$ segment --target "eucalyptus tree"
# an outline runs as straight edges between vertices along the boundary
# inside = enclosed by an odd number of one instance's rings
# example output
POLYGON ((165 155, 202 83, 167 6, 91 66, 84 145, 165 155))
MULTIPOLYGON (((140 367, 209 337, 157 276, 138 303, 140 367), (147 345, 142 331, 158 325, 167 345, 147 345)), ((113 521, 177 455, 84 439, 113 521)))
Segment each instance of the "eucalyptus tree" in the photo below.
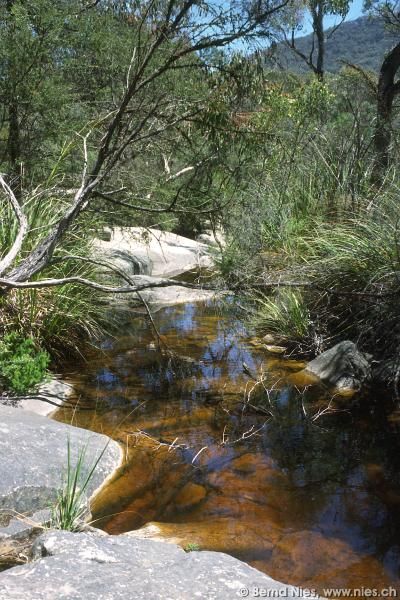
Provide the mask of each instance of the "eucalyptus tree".
MULTIPOLYGON (((48 173, 40 193, 56 195, 58 208, 57 217, 33 243, 29 221, 14 190, 5 177, 1 178, 2 188, 19 225, 12 247, 8 248, 0 264, 0 287, 5 291, 14 288, 35 288, 76 282, 109 291, 108 287, 75 276, 59 279, 40 277, 53 258, 60 244, 77 222, 96 206, 99 199, 114 210, 120 207, 155 216, 179 209, 182 185, 178 186, 167 205, 159 199, 159 188, 186 181, 213 160, 213 155, 207 155, 207 133, 194 139, 193 132, 207 110, 212 92, 207 85, 197 84, 201 79, 206 80, 214 50, 228 47, 239 39, 250 41, 268 35, 272 18, 286 5, 286 0, 242 0, 201 2, 194 0, 99 1, 70 3, 61 1, 50 3, 46 0, 15 0, 11 8, 12 18, 18 26, 20 10, 23 17, 22 35, 26 36, 26 54, 12 59, 23 63, 33 47, 44 52, 44 59, 38 68, 22 69, 20 79, 26 82, 33 71, 39 84, 42 80, 45 66, 65 93, 62 105, 68 116, 62 121, 64 130, 69 130, 70 139, 62 143, 59 135, 55 145, 59 154, 48 173), (135 186, 132 194, 132 177, 146 169, 155 155, 159 156, 155 183, 150 190, 135 186), (170 153, 185 144, 190 147, 200 144, 204 148, 187 163, 170 153), (54 21, 48 21, 41 37, 32 26, 52 5, 54 21), (102 43, 104 27, 112 32, 113 47, 102 43), (87 35, 93 45, 90 53, 84 37, 95 22, 95 37, 87 35), (201 73, 194 90, 190 84, 194 73, 201 73), (108 60, 115 61, 108 74, 108 60), (176 88, 178 80, 183 91, 178 94, 176 88), (101 54, 96 49, 96 43, 100 44, 101 54)), ((59 97, 50 77, 48 84, 56 99, 43 97, 43 119, 52 118, 53 103, 59 97)), ((33 195, 28 186, 22 192, 23 200, 33 195)), ((27 90, 28 108, 33 88, 30 83, 27 90)), ((2 23, 3 28, 10 26, 5 14, 2 23)), ((117 291, 132 291, 132 286, 127 285, 117 291)), ((208 210, 203 200, 197 210, 208 210)), ((218 152, 218 144, 214 144, 213 153, 218 152)))
POLYGON ((350 2, 349 0, 292 0, 288 5, 284 13, 284 18, 280 28, 281 36, 288 47, 308 66, 318 79, 322 81, 324 77, 325 41, 326 34, 324 21, 327 16, 337 16, 340 20, 339 24, 332 28, 329 34, 331 36, 343 22, 348 14, 350 2), (311 46, 308 53, 299 49, 296 44, 296 37, 302 30, 305 22, 309 20, 311 16, 312 38, 311 46))
MULTIPOLYGON (((377 108, 374 137, 375 159, 372 177, 373 183, 380 185, 383 181, 390 162, 390 153, 392 137, 392 120, 394 100, 400 93, 400 43, 396 43, 384 58, 380 69, 377 90, 377 108)), ((400 34, 400 3, 395 0, 385 0, 384 2, 376 0, 367 0, 364 8, 374 15, 384 20, 386 27, 396 35, 400 34)))

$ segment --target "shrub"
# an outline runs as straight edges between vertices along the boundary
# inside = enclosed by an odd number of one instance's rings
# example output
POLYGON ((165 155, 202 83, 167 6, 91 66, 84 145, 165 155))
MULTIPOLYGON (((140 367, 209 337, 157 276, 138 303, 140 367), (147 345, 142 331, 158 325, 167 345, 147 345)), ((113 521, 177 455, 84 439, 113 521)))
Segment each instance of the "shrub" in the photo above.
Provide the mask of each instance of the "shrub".
POLYGON ((0 342, 0 377, 6 387, 19 394, 23 394, 28 392, 46 378, 50 358, 47 352, 39 349, 32 338, 24 338, 15 332, 5 335, 0 342))
POLYGON ((252 321, 260 331, 274 333, 290 341, 303 342, 296 347, 312 349, 317 344, 320 349, 341 339, 354 339, 362 349, 384 357, 389 357, 397 352, 400 336, 398 296, 400 288, 399 272, 400 266, 398 235, 399 210, 397 204, 389 198, 381 198, 381 206, 361 212, 357 219, 343 221, 338 223, 316 224, 311 234, 298 238, 297 243, 302 252, 281 277, 289 281, 295 273, 300 273, 308 288, 302 292, 286 288, 279 289, 271 296, 256 295, 258 310, 252 321))

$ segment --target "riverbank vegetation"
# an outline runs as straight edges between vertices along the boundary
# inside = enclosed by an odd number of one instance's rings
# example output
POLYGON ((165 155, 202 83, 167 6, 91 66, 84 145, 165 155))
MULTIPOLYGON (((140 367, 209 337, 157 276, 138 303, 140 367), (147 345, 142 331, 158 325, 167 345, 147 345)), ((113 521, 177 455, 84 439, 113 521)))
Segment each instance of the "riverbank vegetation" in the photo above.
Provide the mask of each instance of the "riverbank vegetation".
MULTIPOLYGON (((372 73, 369 78, 348 67, 338 75, 329 77, 322 87, 314 81, 282 82, 274 90, 277 100, 273 113, 269 104, 267 116, 256 114, 248 124, 257 130, 270 124, 268 143, 269 156, 265 162, 257 162, 260 175, 248 172, 249 187, 242 195, 242 209, 227 218, 226 228, 230 235, 222 266, 233 285, 243 285, 243 273, 248 274, 247 283, 259 309, 253 318, 257 327, 278 334, 302 348, 306 339, 309 352, 314 353, 345 337, 350 337, 366 350, 382 355, 395 355, 398 342, 396 296, 399 290, 398 203, 399 180, 395 165, 388 169, 379 185, 372 183, 376 157, 374 146, 374 99, 372 73), (245 221, 246 236, 240 229, 245 221)), ((397 161, 397 137, 393 141, 392 160, 397 161)))
MULTIPOLYGON (((217 260, 223 283, 251 301, 254 325, 262 333, 273 333, 299 354, 313 355, 341 339, 350 338, 378 358, 396 358, 399 341, 397 296, 399 291, 398 124, 394 102, 399 90, 400 44, 381 57, 380 75, 347 62, 337 74, 326 72, 324 60, 323 16, 331 12, 345 18, 350 4, 341 2, 331 10, 320 2, 309 3, 319 55, 303 61, 309 72, 299 74, 271 67, 270 57, 277 44, 287 43, 289 30, 299 31, 307 12, 295 11, 289 1, 200 3, 183 1, 114 2, 62 2, 9 0, 0 7, 0 95, 3 107, 0 125, 1 218, 0 235, 0 332, 34 340, 35 348, 49 352, 54 360, 82 350, 83 341, 99 336, 108 319, 101 294, 110 290, 101 272, 106 267, 93 259, 91 242, 108 225, 158 227, 193 237, 207 229, 223 229, 227 244, 217 260)), ((400 30, 392 4, 372 4, 393 34, 400 30)), ((288 47, 300 56, 294 42, 288 47)))

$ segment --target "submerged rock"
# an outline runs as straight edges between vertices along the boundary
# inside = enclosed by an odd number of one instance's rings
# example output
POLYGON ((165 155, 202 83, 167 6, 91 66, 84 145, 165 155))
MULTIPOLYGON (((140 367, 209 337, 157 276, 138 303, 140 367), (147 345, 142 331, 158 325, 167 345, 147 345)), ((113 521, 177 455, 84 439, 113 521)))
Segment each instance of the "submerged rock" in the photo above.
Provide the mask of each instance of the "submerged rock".
POLYGON ((303 597, 302 591, 291 586, 287 586, 274 580, 242 562, 226 554, 213 552, 185 552, 176 545, 145 539, 136 539, 127 535, 101 537, 87 533, 54 532, 43 534, 35 543, 34 550, 35 562, 14 568, 0 574, 0 600, 49 600, 53 599, 96 600, 140 599, 179 600, 206 599, 231 600, 237 597, 251 596, 253 589, 274 590, 270 595, 276 597, 303 597))
POLYGON ((307 365, 305 371, 316 376, 322 381, 328 385, 334 387, 339 391, 356 391, 360 389, 363 383, 370 379, 371 375, 371 359, 367 356, 359 351, 354 343, 350 341, 343 341, 318 356, 307 365))
POLYGON ((190 482, 186 484, 175 499, 175 504, 178 509, 183 510, 191 508, 201 502, 207 495, 207 491, 205 487, 195 483, 190 482))

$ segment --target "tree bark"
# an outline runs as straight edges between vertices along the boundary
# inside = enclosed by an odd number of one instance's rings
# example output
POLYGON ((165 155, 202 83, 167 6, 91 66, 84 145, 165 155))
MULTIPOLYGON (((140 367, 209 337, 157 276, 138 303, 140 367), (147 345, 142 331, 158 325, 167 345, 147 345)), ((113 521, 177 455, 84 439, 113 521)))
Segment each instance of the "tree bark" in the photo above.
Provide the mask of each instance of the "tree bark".
MULTIPOLYGON (((8 71, 6 76, 8 80, 8 96, 7 100, 8 108, 8 130, 7 149, 9 168, 9 181, 15 196, 20 199, 22 189, 21 174, 21 142, 18 98, 16 80, 17 70, 13 59, 10 59, 8 66, 8 71)), ((10 47, 12 47, 14 42, 13 40, 15 33, 14 19, 12 11, 15 0, 7 0, 6 6, 10 22, 8 35, 10 47)))
POLYGON ((315 0, 309 3, 309 9, 311 14, 313 31, 312 36, 312 45, 309 52, 301 51, 296 46, 295 33, 295 29, 292 29, 291 39, 288 38, 283 30, 284 40, 294 53, 301 58, 312 71, 319 81, 323 82, 324 75, 325 41, 324 23, 325 9, 323 0, 315 0), (314 57, 316 49, 316 59, 314 57))
POLYGON ((314 70, 317 77, 319 81, 323 81, 324 75, 325 40, 323 21, 324 15, 323 2, 316 2, 311 10, 313 21, 313 30, 317 40, 317 57, 315 66, 314 70))
POLYGON ((388 54, 382 64, 379 76, 377 96, 377 111, 374 138, 375 157, 372 175, 372 181, 376 186, 382 183, 390 161, 390 151, 392 127, 391 123, 393 103, 395 96, 400 93, 400 81, 395 81, 396 76, 400 66, 400 42, 388 54))

